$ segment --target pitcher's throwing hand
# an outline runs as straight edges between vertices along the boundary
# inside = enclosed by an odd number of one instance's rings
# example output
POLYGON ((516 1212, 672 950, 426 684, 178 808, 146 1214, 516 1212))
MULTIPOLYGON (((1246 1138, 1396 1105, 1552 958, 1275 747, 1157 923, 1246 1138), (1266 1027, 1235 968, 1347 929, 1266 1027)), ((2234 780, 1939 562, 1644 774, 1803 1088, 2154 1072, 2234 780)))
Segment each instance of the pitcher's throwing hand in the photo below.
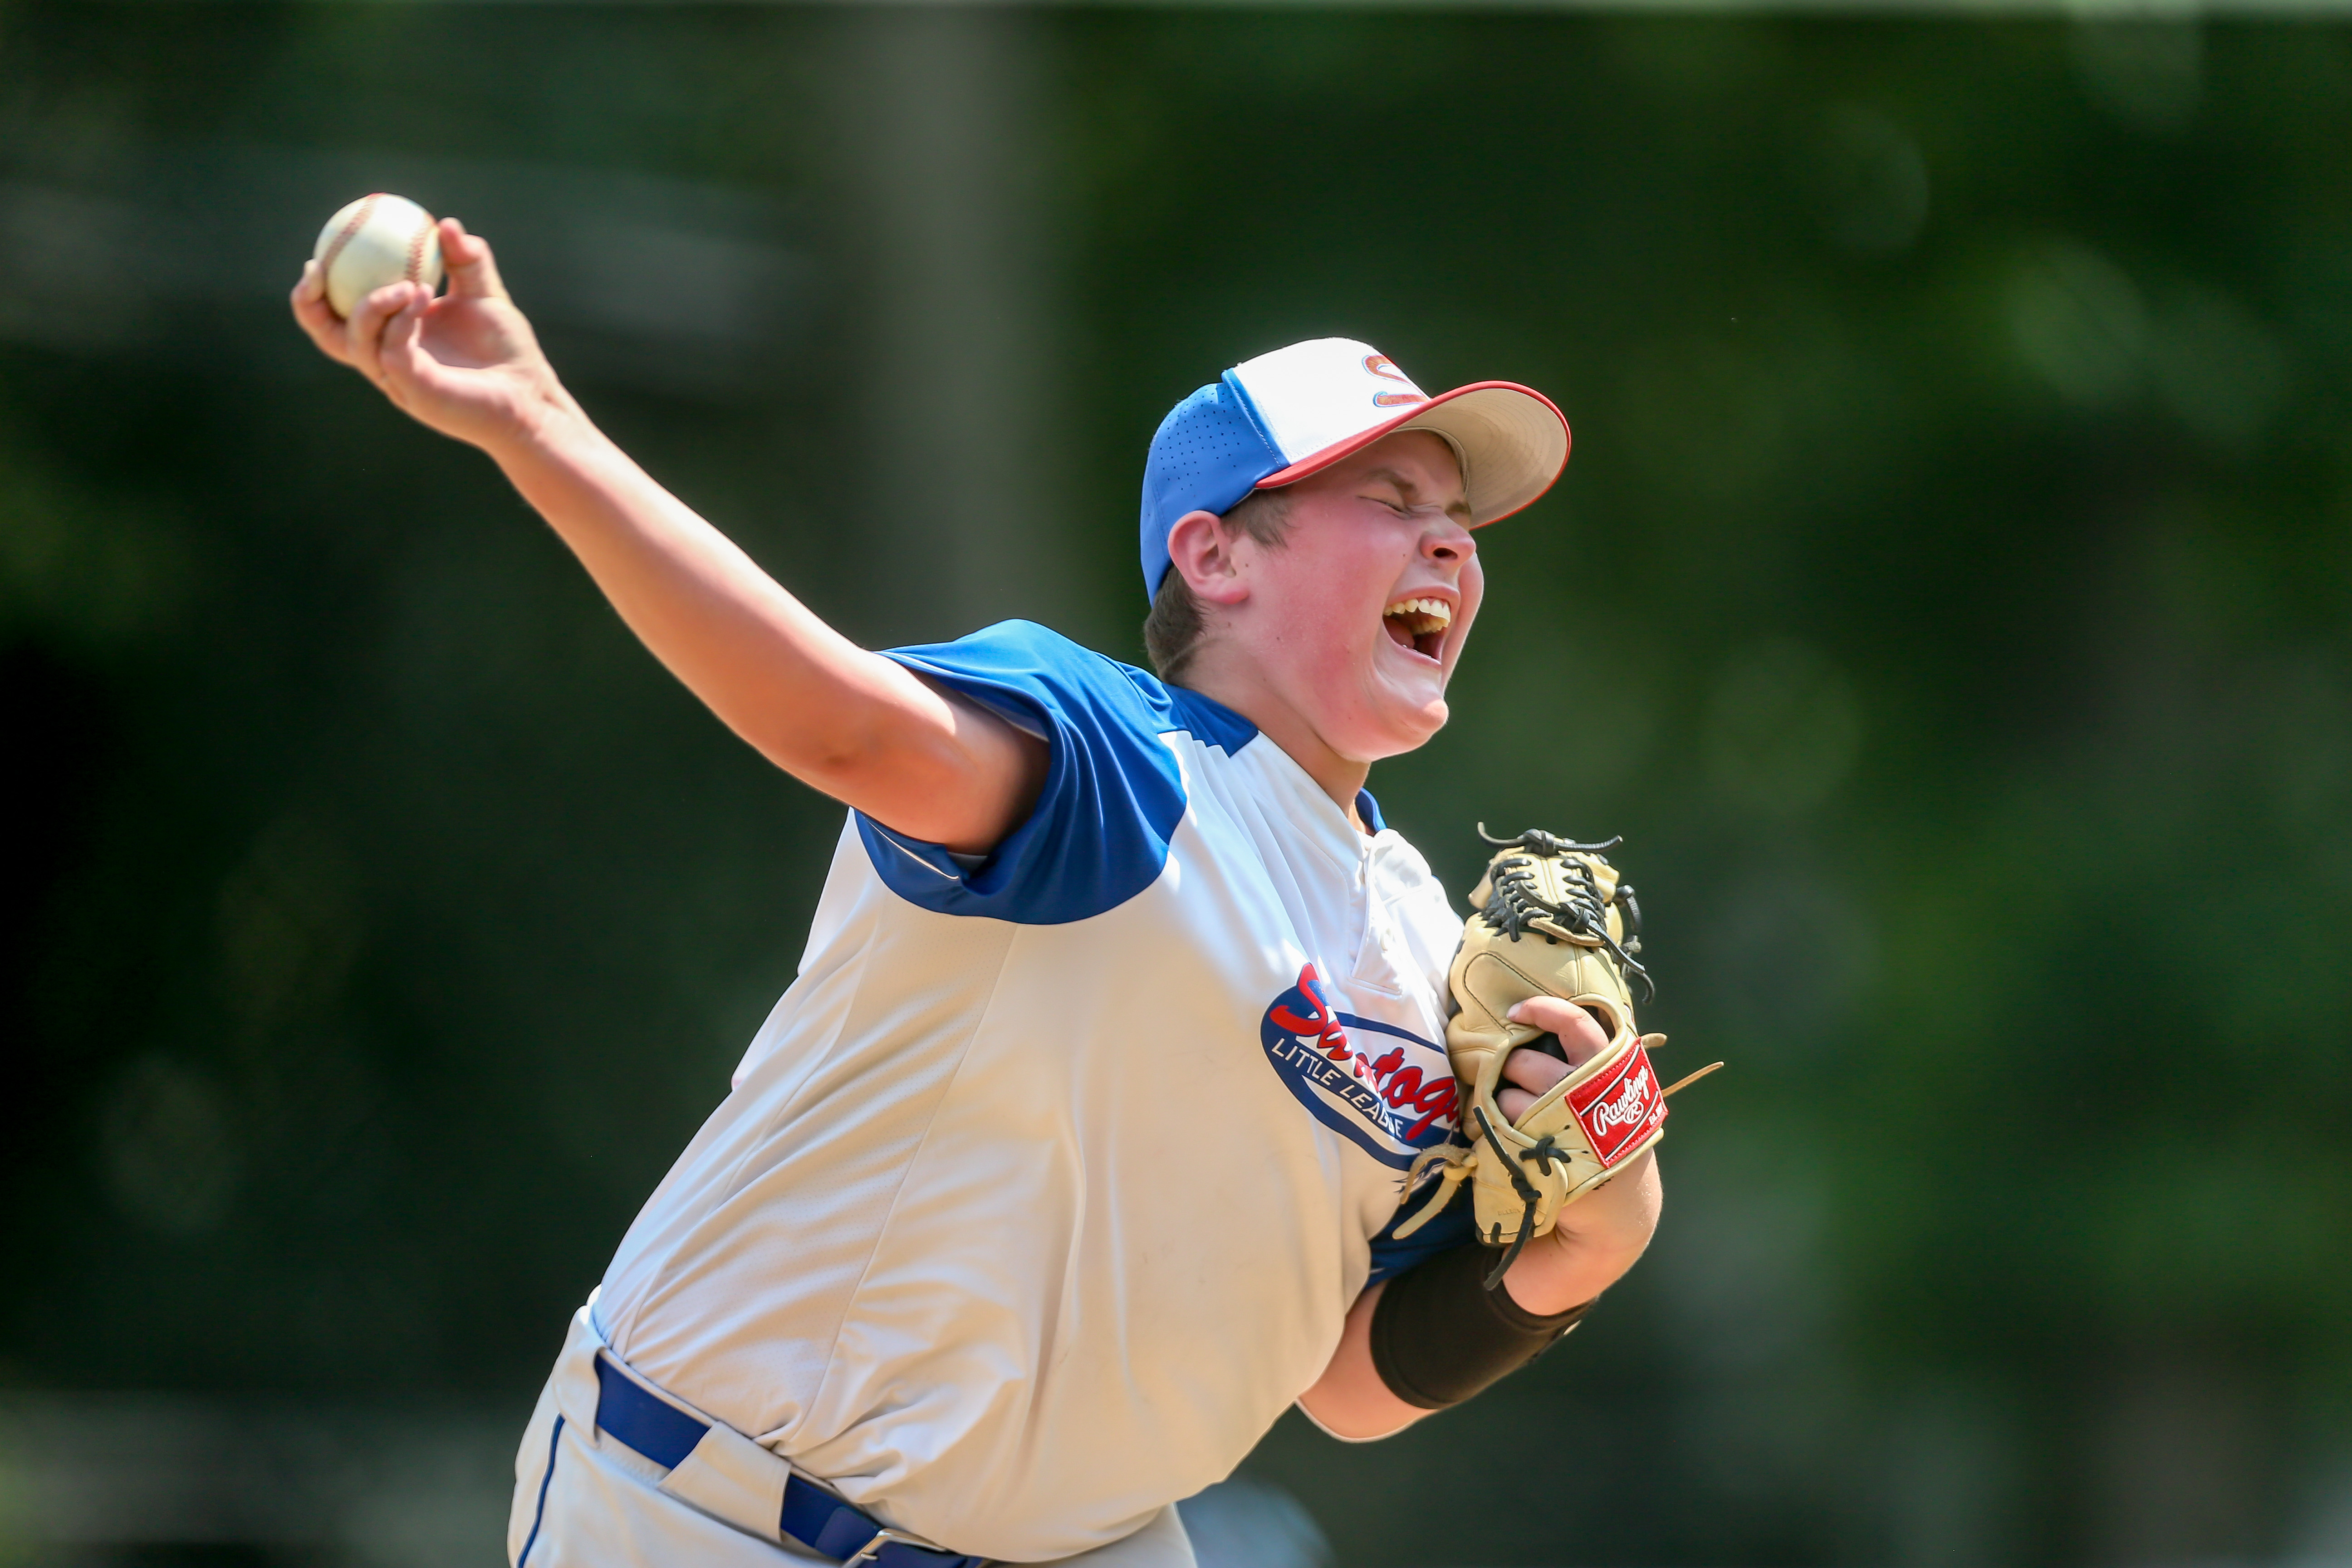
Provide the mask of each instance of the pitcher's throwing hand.
POLYGON ((438 239, 448 290, 437 299, 425 283, 403 279, 374 289, 358 300, 348 321, 338 317, 329 303, 319 261, 307 262, 290 297, 296 321, 322 353, 362 374, 403 410, 439 432, 488 449, 552 411, 579 413, 541 351, 529 323, 506 293, 488 242, 466 231, 457 218, 439 219, 438 239))

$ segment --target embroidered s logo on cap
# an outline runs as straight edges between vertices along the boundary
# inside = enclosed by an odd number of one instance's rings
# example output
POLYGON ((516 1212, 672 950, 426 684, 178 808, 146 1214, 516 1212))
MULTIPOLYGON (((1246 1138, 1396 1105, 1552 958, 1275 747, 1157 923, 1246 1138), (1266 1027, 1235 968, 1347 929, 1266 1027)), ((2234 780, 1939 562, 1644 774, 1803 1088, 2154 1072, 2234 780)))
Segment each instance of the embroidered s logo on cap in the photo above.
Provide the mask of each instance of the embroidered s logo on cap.
POLYGON ((1313 964, 1307 964, 1295 983, 1271 1002, 1261 1022, 1261 1044, 1286 1088, 1318 1120, 1393 1169, 1406 1169, 1419 1152, 1448 1142, 1455 1128, 1459 1090, 1443 1047, 1399 1026, 1339 1011, 1331 1005, 1313 964))
POLYGON ((1405 384, 1409 390, 1400 391, 1381 390, 1374 393, 1371 401, 1374 406, 1384 408, 1407 405, 1428 402, 1426 395, 1412 386, 1410 381, 1386 355, 1375 353, 1365 356, 1363 363, 1365 370, 1374 376, 1405 384))

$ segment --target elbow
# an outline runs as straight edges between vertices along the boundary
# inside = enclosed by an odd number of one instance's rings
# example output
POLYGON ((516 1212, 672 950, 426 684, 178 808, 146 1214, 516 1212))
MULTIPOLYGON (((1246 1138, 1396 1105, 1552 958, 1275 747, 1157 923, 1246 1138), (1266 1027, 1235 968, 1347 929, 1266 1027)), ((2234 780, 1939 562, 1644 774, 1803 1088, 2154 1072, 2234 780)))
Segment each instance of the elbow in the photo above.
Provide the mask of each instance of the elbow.
POLYGON ((1295 1403, 1303 1416, 1321 1433, 1339 1441, 1353 1444, 1370 1443, 1392 1436, 1414 1424, 1427 1412, 1405 1408, 1402 1415, 1396 1406, 1375 1411, 1366 1404, 1318 1397, 1319 1390, 1310 1390, 1295 1403))

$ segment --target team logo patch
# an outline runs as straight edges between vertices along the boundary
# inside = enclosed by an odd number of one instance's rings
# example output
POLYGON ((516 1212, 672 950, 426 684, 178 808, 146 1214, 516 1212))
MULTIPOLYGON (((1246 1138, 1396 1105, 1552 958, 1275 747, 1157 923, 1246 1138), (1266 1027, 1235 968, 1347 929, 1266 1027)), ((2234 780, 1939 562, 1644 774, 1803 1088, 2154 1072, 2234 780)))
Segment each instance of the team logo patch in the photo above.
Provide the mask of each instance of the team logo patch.
POLYGON ((1296 984, 1275 999, 1261 1020, 1261 1039, 1268 1058, 1286 1088, 1318 1119, 1392 1168, 1405 1169, 1421 1151, 1447 1142, 1456 1124, 1459 1091, 1443 1047, 1401 1027, 1339 1011, 1331 1005, 1313 965, 1303 966, 1296 984))
POLYGON ((1368 356, 1362 361, 1364 370, 1374 377, 1402 384, 1406 390, 1377 391, 1370 399, 1374 406, 1383 408, 1409 405, 1428 401, 1425 395, 1413 388, 1408 377, 1385 355, 1376 353, 1368 356))
POLYGON ((1628 1150, 1637 1146, 1662 1125, 1668 1110, 1645 1050, 1638 1046, 1627 1053, 1612 1070, 1570 1091, 1568 1102, 1604 1169, 1614 1165, 1628 1150))

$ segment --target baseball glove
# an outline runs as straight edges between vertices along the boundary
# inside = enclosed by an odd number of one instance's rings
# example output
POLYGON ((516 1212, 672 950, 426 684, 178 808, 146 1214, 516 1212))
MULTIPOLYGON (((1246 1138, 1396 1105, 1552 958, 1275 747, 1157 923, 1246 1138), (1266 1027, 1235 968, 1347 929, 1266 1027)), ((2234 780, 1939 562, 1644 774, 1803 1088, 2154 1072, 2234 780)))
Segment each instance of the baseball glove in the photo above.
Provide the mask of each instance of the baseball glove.
POLYGON ((1494 839, 1480 825, 1480 837, 1499 848, 1470 899, 1475 907, 1448 976, 1457 1011, 1447 1026, 1448 1057, 1465 1089, 1460 1143, 1427 1151, 1414 1163, 1408 1185, 1434 1162, 1444 1166, 1423 1206, 1394 1233, 1409 1236, 1442 1210, 1465 1179, 1472 1185, 1476 1227, 1484 1244, 1507 1249, 1485 1283, 1492 1290, 1529 1240, 1550 1232, 1559 1212, 1662 1141, 1667 1095, 1721 1066, 1718 1061, 1661 1091, 1648 1056, 1665 1037, 1636 1034, 1632 987, 1650 1000, 1654 989, 1640 961, 1640 916, 1633 890, 1602 855, 1622 840, 1579 845, 1535 829, 1510 839, 1494 839), (1515 1123, 1505 1117, 1496 1100, 1504 1062, 1513 1050, 1530 1046, 1566 1058, 1554 1036, 1506 1017, 1516 1004, 1540 994, 1561 997, 1592 1013, 1609 1037, 1608 1045, 1538 1099, 1515 1123))

